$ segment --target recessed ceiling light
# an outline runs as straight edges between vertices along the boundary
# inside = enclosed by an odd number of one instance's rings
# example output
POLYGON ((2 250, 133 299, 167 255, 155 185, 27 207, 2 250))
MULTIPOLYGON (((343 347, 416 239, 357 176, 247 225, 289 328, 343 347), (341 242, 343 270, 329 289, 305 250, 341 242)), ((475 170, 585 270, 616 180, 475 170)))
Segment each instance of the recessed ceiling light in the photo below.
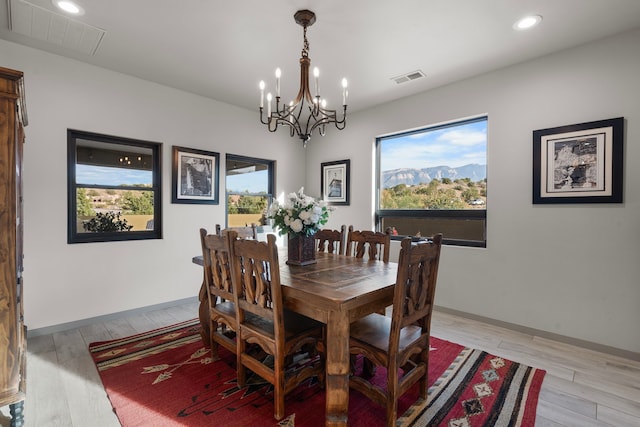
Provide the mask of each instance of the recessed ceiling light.
POLYGON ((52 0, 52 3, 58 8, 64 11, 64 12, 78 16, 84 14, 84 9, 76 3, 72 1, 66 0, 52 0))
POLYGON ((513 26, 514 29, 519 30, 524 30, 529 29, 538 25, 542 20, 542 16, 538 15, 531 15, 523 18, 517 21, 513 26))

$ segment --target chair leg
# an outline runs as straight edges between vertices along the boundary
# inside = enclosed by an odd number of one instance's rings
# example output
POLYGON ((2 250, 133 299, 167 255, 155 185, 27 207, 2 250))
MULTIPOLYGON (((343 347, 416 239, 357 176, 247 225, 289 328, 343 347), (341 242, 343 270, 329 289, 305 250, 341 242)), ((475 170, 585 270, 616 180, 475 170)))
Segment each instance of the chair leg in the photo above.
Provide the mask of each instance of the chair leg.
POLYGON ((276 420, 281 420, 285 414, 285 404, 284 400, 285 394, 285 372, 284 366, 285 358, 281 356, 274 358, 274 416, 276 420))
POLYGON ((244 341, 240 340, 239 336, 237 336, 238 343, 237 344, 236 364, 237 378, 237 387, 240 388, 244 387, 246 382, 246 369, 242 362, 242 355, 245 351, 245 347, 246 345, 244 341))
POLYGON ((372 378, 375 374, 376 368, 375 364, 365 357, 363 357, 363 362, 362 377, 368 379, 372 378))
POLYGON ((429 351, 427 348, 426 352, 423 351, 422 359, 425 366, 425 372, 419 382, 419 389, 421 398, 426 400, 428 396, 428 382, 429 360, 429 351))
POLYGON ((388 374, 387 381, 387 396, 386 419, 386 427, 393 427, 396 425, 397 411, 397 404, 399 396, 398 391, 399 384, 397 374, 397 368, 396 370, 396 374, 392 375, 388 374))
POLYGON ((217 322, 211 321, 210 324, 210 333, 209 335, 210 347, 212 358, 213 361, 217 361, 220 360, 219 354, 218 351, 218 343, 214 340, 214 335, 217 331, 218 326, 217 322))

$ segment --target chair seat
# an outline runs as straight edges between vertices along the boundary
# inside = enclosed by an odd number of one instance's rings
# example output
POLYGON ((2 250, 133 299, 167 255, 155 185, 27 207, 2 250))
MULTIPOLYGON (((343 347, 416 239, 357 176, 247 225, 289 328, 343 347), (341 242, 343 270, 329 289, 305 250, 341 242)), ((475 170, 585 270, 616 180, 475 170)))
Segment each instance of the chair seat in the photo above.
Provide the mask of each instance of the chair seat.
MULTIPOLYGON (((235 303, 232 301, 226 301, 216 304, 211 310, 224 317, 230 319, 235 325, 236 317, 235 318, 236 312, 235 303)), ((261 317, 254 314, 250 312, 245 313, 249 323, 255 324, 259 324, 261 317)))
MULTIPOLYGON (((285 327, 285 339, 303 334, 323 327, 323 324, 307 317, 285 309, 283 314, 285 327)), ((275 337, 274 323, 265 318, 246 312, 247 319, 245 321, 245 326, 270 337, 275 337)))
MULTIPOLYGON (((351 339, 365 343, 387 353, 389 344, 389 338, 391 330, 391 318, 377 313, 373 313, 352 323, 350 327, 350 333, 351 339)), ((421 338, 421 327, 414 325, 409 325, 401 329, 399 340, 399 352, 401 352, 415 342, 421 338)))
POLYGON ((225 317, 235 320, 235 316, 236 310, 234 301, 225 301, 223 302, 219 302, 210 309, 216 312, 225 317))

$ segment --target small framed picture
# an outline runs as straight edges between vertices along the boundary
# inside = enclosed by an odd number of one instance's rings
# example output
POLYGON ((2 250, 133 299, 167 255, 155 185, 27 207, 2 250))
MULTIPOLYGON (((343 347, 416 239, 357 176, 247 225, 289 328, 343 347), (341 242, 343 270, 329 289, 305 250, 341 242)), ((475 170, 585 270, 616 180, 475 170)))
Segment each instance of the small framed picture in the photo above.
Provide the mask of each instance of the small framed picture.
POLYGON ((623 134, 624 118, 617 118, 533 131, 533 204, 566 203, 623 203, 623 134))
POLYGON ((323 200, 332 205, 349 205, 349 200, 350 160, 342 160, 338 161, 321 163, 321 192, 323 200))
POLYGON ((187 148, 183 147, 173 146, 172 187, 172 203, 197 204, 219 204, 219 185, 218 181, 219 171, 219 153, 187 148))

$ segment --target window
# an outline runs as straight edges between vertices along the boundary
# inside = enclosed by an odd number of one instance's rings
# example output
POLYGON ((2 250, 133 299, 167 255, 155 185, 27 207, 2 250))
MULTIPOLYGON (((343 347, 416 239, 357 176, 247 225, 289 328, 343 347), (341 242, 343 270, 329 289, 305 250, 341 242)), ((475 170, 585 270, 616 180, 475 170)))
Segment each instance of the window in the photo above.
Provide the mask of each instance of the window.
POLYGON ((486 168, 487 134, 487 116, 471 119, 376 138, 377 162, 377 194, 376 225, 379 230, 391 229, 394 236, 429 236, 442 231, 445 244, 486 247, 486 221, 487 191, 486 168))
POLYGON ((161 217, 161 144, 73 130, 68 130, 68 243, 97 242, 162 238, 161 217))
POLYGON ((232 227, 249 225, 253 223, 260 225, 266 225, 266 211, 272 201, 274 186, 274 161, 253 158, 226 154, 226 183, 227 205, 227 226, 232 227))

